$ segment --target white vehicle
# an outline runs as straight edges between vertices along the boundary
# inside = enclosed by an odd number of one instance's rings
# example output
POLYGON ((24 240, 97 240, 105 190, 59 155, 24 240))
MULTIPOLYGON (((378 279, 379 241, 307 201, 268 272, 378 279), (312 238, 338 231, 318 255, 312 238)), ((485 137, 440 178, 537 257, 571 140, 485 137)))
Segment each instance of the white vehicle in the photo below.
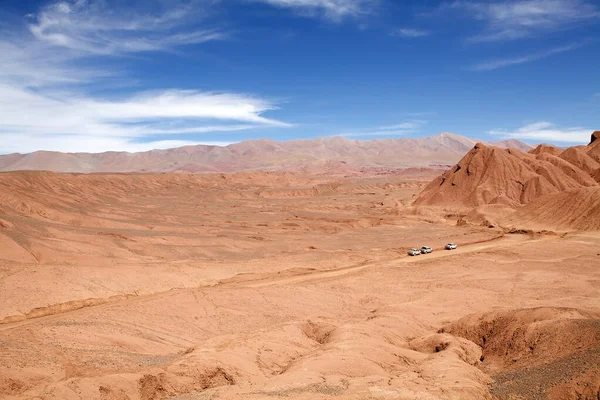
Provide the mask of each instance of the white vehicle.
POLYGON ((457 247, 457 245, 453 243, 448 243, 445 247, 446 250, 455 250, 457 247))
POLYGON ((423 254, 427 254, 432 253, 433 249, 432 248, 427 246, 423 246, 420 250, 422 255, 423 254))
POLYGON ((421 254, 421 250, 415 248, 411 248, 408 252, 408 255, 412 256, 416 256, 421 254))

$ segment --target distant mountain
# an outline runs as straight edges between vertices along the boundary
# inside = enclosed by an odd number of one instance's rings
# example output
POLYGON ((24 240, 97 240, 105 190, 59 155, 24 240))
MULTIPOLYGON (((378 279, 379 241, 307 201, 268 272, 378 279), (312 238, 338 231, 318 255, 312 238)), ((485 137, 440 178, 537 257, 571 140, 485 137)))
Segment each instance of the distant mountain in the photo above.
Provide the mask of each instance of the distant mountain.
MULTIPOLYGON (((104 172, 227 172, 246 170, 271 170, 312 171, 326 164, 330 169, 333 162, 345 168, 376 167, 393 168, 423 167, 451 165, 455 163, 476 144, 475 140, 449 133, 442 133, 434 136, 417 139, 408 138, 396 139, 353 140, 343 137, 329 137, 310 140, 297 140, 282 142, 267 139, 249 140, 223 147, 200 145, 136 153, 116 152, 94 153, 67 153, 40 151, 28 154, 13 154, 0 156, 0 171, 23 170, 46 170, 58 172, 74 172, 81 173, 104 172)), ((516 148, 522 151, 529 151, 533 147, 515 139, 489 144, 504 148, 516 148)))

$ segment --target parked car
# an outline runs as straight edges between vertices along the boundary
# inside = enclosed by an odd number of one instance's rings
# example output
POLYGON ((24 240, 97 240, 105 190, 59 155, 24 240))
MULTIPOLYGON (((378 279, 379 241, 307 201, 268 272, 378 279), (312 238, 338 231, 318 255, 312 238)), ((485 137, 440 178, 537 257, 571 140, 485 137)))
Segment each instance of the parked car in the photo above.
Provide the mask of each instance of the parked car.
POLYGON ((432 253, 433 249, 432 248, 427 246, 423 246, 420 250, 422 254, 427 254, 432 253))
POLYGON ((412 256, 416 256, 421 254, 421 250, 415 248, 411 248, 408 252, 408 255, 412 256))
POLYGON ((453 243, 448 243, 445 247, 446 250, 453 250, 457 248, 457 245, 453 243))

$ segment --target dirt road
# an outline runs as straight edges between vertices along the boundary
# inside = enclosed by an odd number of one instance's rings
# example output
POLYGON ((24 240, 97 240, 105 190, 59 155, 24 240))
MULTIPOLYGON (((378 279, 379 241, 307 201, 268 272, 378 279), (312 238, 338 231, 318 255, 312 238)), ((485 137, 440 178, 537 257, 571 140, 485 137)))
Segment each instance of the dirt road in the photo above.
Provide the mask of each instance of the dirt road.
POLYGON ((227 283, 222 285, 232 285, 244 287, 256 288, 275 285, 283 285, 334 278, 358 272, 377 265, 388 267, 396 267, 402 264, 409 264, 429 261, 433 259, 437 259, 456 256, 490 249, 518 245, 528 242, 533 243, 543 240, 555 239, 557 237, 549 236, 534 239, 527 235, 507 235, 483 242, 465 245, 461 245, 455 250, 450 251, 443 249, 435 249, 432 253, 415 257, 405 256, 386 262, 379 261, 371 263, 363 263, 358 265, 325 271, 312 270, 282 277, 280 275, 285 274, 285 270, 278 276, 274 276, 253 280, 246 276, 243 281, 227 283))
MULTIPOLYGON (((255 277, 251 274, 237 275, 231 278, 223 280, 216 285, 205 286, 258 288, 270 286, 279 286, 330 279, 357 273, 373 266, 397 267, 403 264, 410 264, 430 261, 436 259, 451 257, 484 250, 528 243, 551 239, 556 237, 545 237, 534 239, 526 235, 507 235, 483 242, 463 245, 452 251, 435 248, 433 253, 416 257, 405 256, 387 261, 366 262, 356 265, 323 271, 315 269, 286 270, 265 276, 255 277)), ((45 322, 50 319, 68 313, 84 313, 89 309, 112 305, 116 303, 137 302, 149 301, 172 294, 174 290, 189 290, 193 288, 175 289, 143 296, 125 295, 107 299, 90 299, 69 304, 62 304, 50 306, 45 315, 34 317, 28 317, 21 321, 5 323, 0 325, 0 332, 7 331, 19 327, 37 322, 45 322)))

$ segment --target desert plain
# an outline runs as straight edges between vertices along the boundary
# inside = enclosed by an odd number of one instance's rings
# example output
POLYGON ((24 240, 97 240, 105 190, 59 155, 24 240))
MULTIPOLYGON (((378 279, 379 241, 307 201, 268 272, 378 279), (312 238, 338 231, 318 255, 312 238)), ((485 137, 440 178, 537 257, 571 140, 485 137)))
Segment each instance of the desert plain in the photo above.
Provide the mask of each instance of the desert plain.
MULTIPOLYGON (((600 231, 592 229, 570 229, 553 226, 520 227, 518 222, 503 215, 510 204, 483 205, 500 224, 452 206, 414 205, 415 200, 436 198, 420 193, 444 184, 451 172, 415 168, 396 172, 343 175, 291 172, 81 174, 42 172, 0 172, 0 399, 420 399, 597 399, 600 394, 600 231), (409 258, 406 250, 427 245, 433 253, 409 258), (458 250, 444 251, 447 242, 457 243, 458 250)), ((598 197, 597 186, 591 183, 583 189, 598 197)), ((474 173, 465 167, 460 173, 486 175, 485 168, 474 173)), ((487 165, 507 150, 496 149, 487 165)), ((518 155, 531 164, 535 156, 518 155)))

